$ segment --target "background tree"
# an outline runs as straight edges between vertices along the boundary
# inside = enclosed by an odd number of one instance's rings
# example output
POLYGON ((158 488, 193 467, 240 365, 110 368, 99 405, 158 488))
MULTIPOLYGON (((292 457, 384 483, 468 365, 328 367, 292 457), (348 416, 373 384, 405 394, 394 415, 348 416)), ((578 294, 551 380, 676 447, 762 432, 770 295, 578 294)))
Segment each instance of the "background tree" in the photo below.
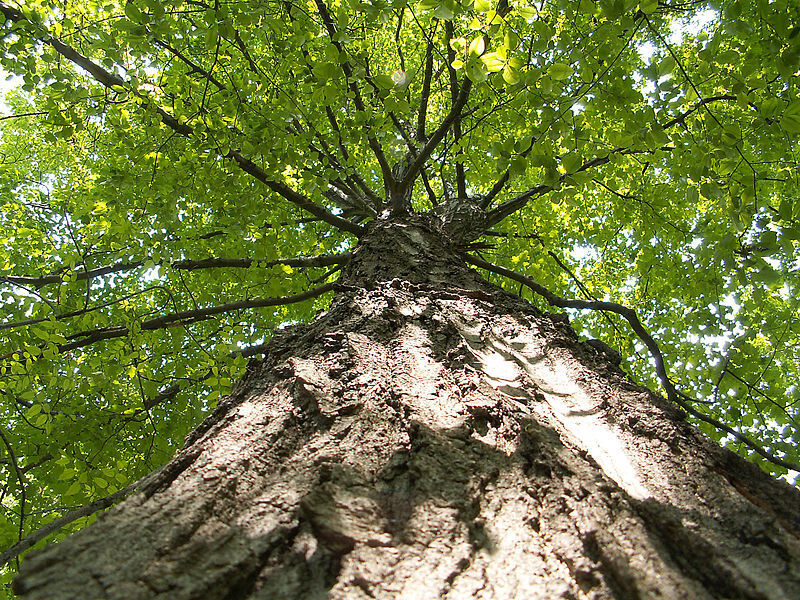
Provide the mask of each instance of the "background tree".
MULTIPOLYGON (((21 89, 7 96, 0 152, 0 218, 4 321, 0 326, 3 491, 0 529, 7 562, 55 529, 55 540, 86 524, 86 518, 134 490, 130 483, 166 461, 244 372, 248 358, 264 354, 273 332, 310 320, 337 295, 348 299, 383 267, 352 254, 366 246, 384 255, 386 275, 409 276, 392 258, 405 256, 393 224, 407 223, 439 236, 424 243, 432 281, 446 287, 431 247, 461 256, 494 282, 541 307, 568 308, 573 328, 594 341, 583 349, 616 362, 683 409, 702 431, 779 476, 798 465, 797 259, 798 221, 796 138, 800 130, 798 6, 786 0, 768 3, 631 1, 455 2, 219 2, 135 0, 126 3, 0 2, 3 69, 22 78, 21 89), (382 251, 369 234, 387 227, 382 251)), ((451 279, 475 290, 471 297, 517 311, 454 266, 451 279)))

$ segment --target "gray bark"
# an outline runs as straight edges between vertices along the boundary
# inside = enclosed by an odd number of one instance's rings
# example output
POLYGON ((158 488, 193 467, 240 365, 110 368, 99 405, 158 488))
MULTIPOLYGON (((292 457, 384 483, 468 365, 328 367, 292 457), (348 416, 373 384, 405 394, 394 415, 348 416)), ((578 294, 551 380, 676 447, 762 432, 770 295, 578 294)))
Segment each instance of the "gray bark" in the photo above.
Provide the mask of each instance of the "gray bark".
POLYGON ((540 314, 528 303, 493 286, 463 264, 445 239, 411 217, 405 224, 373 222, 346 270, 331 308, 312 323, 278 333, 265 360, 251 363, 238 387, 190 437, 171 462, 150 476, 141 490, 82 531, 25 559, 14 586, 23 599, 200 599, 521 598, 624 599, 649 598, 797 600, 800 596, 800 493, 705 438, 662 398, 632 382, 606 353, 579 341, 563 315, 540 314))

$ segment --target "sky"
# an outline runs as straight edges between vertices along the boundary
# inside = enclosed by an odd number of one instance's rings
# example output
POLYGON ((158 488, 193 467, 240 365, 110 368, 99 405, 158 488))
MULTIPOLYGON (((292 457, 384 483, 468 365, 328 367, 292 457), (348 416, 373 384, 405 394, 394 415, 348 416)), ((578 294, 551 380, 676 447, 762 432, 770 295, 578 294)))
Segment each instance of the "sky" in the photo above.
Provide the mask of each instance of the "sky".
POLYGON ((7 91, 21 84, 21 78, 13 76, 8 80, 9 74, 0 68, 0 116, 4 116, 8 114, 8 108, 4 101, 4 98, 7 91))

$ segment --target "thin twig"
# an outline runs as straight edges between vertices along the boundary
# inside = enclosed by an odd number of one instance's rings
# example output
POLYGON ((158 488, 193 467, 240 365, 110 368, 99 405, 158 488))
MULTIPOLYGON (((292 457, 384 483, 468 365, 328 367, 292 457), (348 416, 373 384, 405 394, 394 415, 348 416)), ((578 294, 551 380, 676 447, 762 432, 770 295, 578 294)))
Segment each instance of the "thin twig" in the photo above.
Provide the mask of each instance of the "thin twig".
POLYGON ((110 495, 73 510, 43 526, 12 546, 0 553, 0 566, 4 565, 45 538, 80 518, 89 516, 112 505, 128 496, 135 491, 142 481, 130 485, 110 495))
MULTIPOLYGON (((24 473, 20 467, 15 453, 9 441, 4 432, 0 428, 0 437, 5 445, 20 486, 20 518, 18 530, 18 540, 22 541, 22 536, 24 528, 26 501, 26 485, 24 473)), ((8 559, 0 564, 5 565, 8 559)))

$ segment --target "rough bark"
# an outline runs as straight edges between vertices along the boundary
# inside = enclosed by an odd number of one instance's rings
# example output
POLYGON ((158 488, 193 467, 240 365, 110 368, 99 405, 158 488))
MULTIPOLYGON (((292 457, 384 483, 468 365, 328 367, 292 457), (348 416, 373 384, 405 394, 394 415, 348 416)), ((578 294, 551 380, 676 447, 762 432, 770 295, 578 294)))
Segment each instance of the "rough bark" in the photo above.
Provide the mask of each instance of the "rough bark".
POLYGON ((459 260, 453 248, 418 219, 402 223, 372 223, 344 274, 331 308, 310 324, 277 333, 265 360, 251 363, 240 385, 190 437, 172 461, 150 477, 143 489, 81 532, 26 559, 14 584, 24 599, 149 599, 566 598, 735 598, 774 600, 800 598, 800 493, 700 435, 666 400, 630 381, 607 354, 579 341, 563 315, 540 314, 529 304, 487 283, 459 260))

